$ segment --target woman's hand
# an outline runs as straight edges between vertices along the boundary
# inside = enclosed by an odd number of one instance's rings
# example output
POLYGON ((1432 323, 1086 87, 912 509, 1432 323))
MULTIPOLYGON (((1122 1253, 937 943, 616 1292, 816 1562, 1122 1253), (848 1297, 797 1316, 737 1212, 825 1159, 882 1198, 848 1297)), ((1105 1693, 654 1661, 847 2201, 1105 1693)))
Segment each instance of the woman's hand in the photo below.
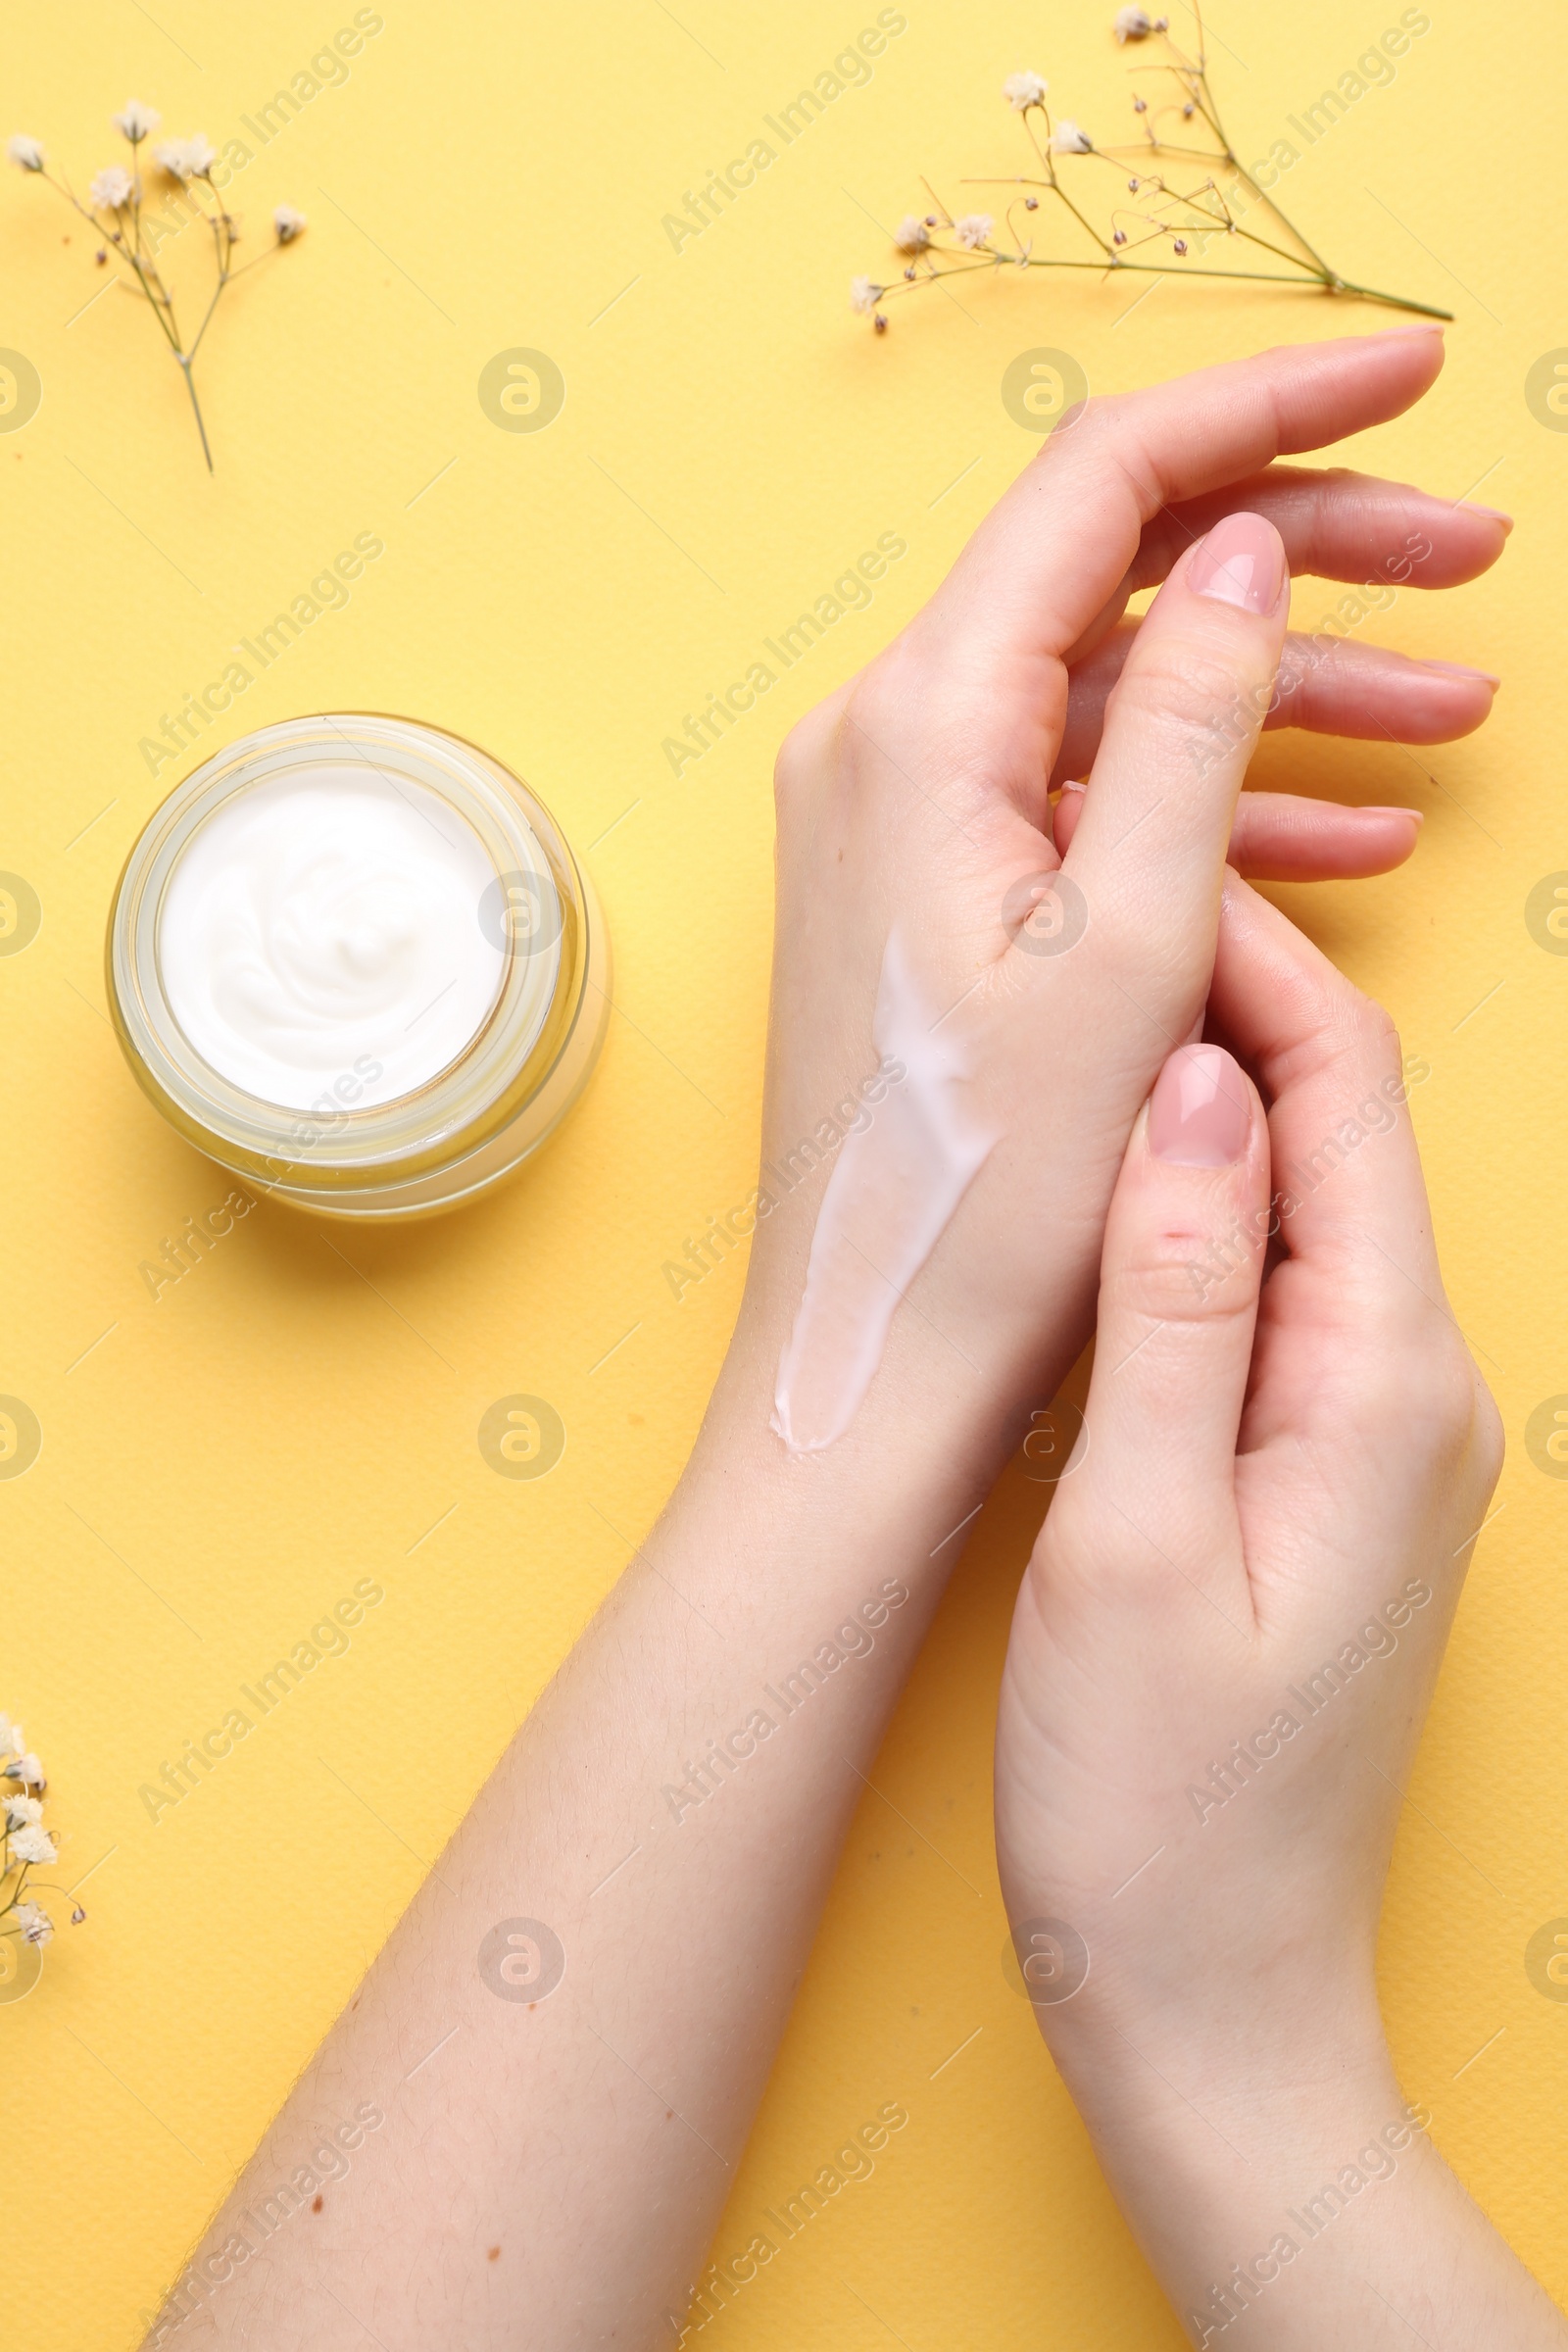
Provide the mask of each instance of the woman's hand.
POLYGON ((1568 2331, 1437 2159, 1396 2082, 1379 2019, 1373 1969, 1381 1896, 1404 1788, 1466 1564, 1501 1463, 1499 1419, 1445 1299, 1392 1025, 1244 883, 1228 886, 1207 1028, 1228 1043, 1186 1046, 1166 1062, 1128 1146, 1105 1230, 1094 1369, 1078 1464, 1059 1484, 1019 1596, 1004 1683, 997 1750, 998 1841, 1004 1894, 1039 2021, 1152 2262, 1200 2343, 1242 2319, 1251 2346, 1474 2344, 1563 2347, 1568 2331))
MULTIPOLYGON (((928 1258, 890 1206, 897 1190, 859 1135, 841 1153, 865 1164, 858 1187, 845 1179, 832 1281, 841 1325, 880 1300, 892 1320, 885 1362, 844 1443, 893 1458, 937 1421, 983 1492, 1006 1414, 1046 1398, 1088 1336, 1103 1217, 1130 1125, 1163 1058, 1193 1031, 1208 987, 1223 863, 1247 763, 1275 696, 1293 564, 1350 579, 1455 581, 1486 567, 1504 545, 1505 520, 1392 484, 1273 463, 1396 415, 1428 388, 1442 364, 1440 335, 1406 331, 1268 353, 1150 390, 1098 402, 1055 433, 977 534, 934 599, 887 652, 798 727, 779 759, 778 915, 761 1200, 737 1368, 760 1417, 800 1304, 822 1189, 884 1042, 876 1006, 893 950, 907 1026, 941 1055, 972 1172, 928 1258), (1088 791, 1049 804, 1065 744, 1076 763, 1093 747, 1088 791), (1129 595, 1164 581, 1137 629, 1118 625, 1129 595)), ((1289 652, 1296 688, 1278 707, 1344 731, 1463 731, 1491 705, 1487 680, 1301 639, 1289 652)), ((1409 851, 1416 817, 1257 796, 1238 836, 1258 871, 1377 871, 1409 851)), ((783 1396, 773 1403, 777 1426, 817 1446, 844 1421, 783 1396)), ((797 1330, 791 1363, 811 1353, 797 1330)))

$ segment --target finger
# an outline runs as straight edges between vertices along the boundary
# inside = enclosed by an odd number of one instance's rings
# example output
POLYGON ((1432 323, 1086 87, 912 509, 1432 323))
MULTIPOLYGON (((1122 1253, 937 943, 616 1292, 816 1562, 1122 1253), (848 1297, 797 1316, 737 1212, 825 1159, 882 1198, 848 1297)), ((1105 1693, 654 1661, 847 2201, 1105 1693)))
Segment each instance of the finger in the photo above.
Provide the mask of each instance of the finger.
POLYGON ((1132 1132, 1108 1214, 1102 1255, 1095 1361, 1086 1411, 1090 1442, 1083 1463, 1054 1506, 1097 1511, 1107 1498, 1180 1567, 1200 1559, 1206 1573, 1237 1550, 1233 1477, 1237 1439, 1248 1384, 1266 1230, 1269 1178, 1267 1131, 1254 1088, 1235 1059, 1218 1046, 1187 1045, 1169 1056, 1132 1132))
POLYGON ((935 636, 978 677, 1009 677, 1016 662, 1063 657, 1110 597, 1136 558, 1144 527, 1168 505, 1202 497, 1267 468, 1279 457, 1318 448, 1402 413, 1428 389, 1444 364, 1441 331, 1415 327, 1371 336, 1278 348, 1139 391, 1094 400, 1053 435, 978 530, 915 626, 918 637, 935 636))
POLYGON ((1437 1313, 1452 1322, 1443 1293, 1425 1187, 1408 1112, 1398 1038, 1389 1014, 1354 988, 1285 917, 1237 876, 1226 875, 1208 1022, 1251 1067, 1268 1102, 1280 1241, 1289 1252, 1298 1291, 1309 1278, 1320 1307, 1350 1320, 1373 1298, 1416 1325, 1437 1313))
POLYGON ((1151 988, 1164 987, 1164 1011, 1178 1031, 1201 1001, 1210 961, 1223 860, 1240 786, 1272 694, 1291 589, 1280 537, 1264 518, 1244 514, 1229 516, 1176 564, 1138 631, 1106 709, 1103 733, 1065 868, 1083 894, 1107 950, 1131 939, 1151 988))
MULTIPOLYGON (((1273 1187, 1269 1222, 1285 1254, 1265 1283, 1240 1442, 1239 1478, 1250 1480, 1252 1456, 1284 1525, 1323 1535, 1317 1591, 1359 1591, 1389 1537, 1407 1556, 1410 1526, 1443 1521, 1458 1487, 1467 1524, 1478 1528, 1499 1458, 1496 1416, 1443 1289, 1396 1036, 1387 1014, 1361 995, 1279 912, 1238 879, 1227 875, 1208 1021, 1252 1064, 1269 1104, 1273 1187), (1361 1496, 1353 1543, 1346 1544, 1344 1512, 1334 1501, 1348 1481, 1361 1496)), ((1461 1559, 1448 1535, 1431 1556, 1439 1571, 1461 1559)))
MULTIPOLYGON (((1348 807, 1288 795, 1243 791, 1233 816, 1227 861, 1240 875, 1256 880, 1300 882, 1372 877, 1395 869, 1412 855, 1424 820, 1421 810, 1396 807, 1348 807)), ((1075 832, 1087 794, 1084 784, 1066 784, 1054 808, 1054 847, 1063 857, 1075 832)))
POLYGON ((1283 536, 1294 576, 1308 573, 1345 581, 1386 578, 1393 584, 1439 588, 1476 578, 1498 559, 1512 526, 1511 518, 1497 511, 1444 500, 1419 488, 1346 468, 1315 468, 1276 465, 1243 482, 1166 508, 1146 526, 1129 580, 1129 594, 1160 581, 1186 547, 1238 506, 1266 514, 1283 536))
POLYGON ((1294 727, 1345 737, 1420 744, 1454 740, 1475 730, 1489 716, 1500 677, 1484 669, 1435 660, 1423 661, 1321 631, 1288 636, 1279 675, 1277 700, 1265 719, 1265 727, 1294 727))
MULTIPOLYGON (((1269 729, 1289 727, 1348 738, 1425 744, 1455 740, 1475 730, 1489 716, 1498 682, 1494 674, 1463 665, 1417 661, 1396 652, 1327 634, 1310 635, 1289 632, 1280 662, 1278 694, 1263 723, 1269 729)), ((1086 774, 1098 750, 1105 705, 1141 624, 1129 619, 1118 626, 1070 670, 1066 724, 1055 763, 1054 783, 1086 774)))
MULTIPOLYGON (((1386 608, 1402 585, 1436 589, 1470 580, 1496 561, 1512 528, 1512 518, 1494 510, 1443 500, 1417 488, 1343 468, 1315 469, 1279 465, 1200 498, 1176 502, 1150 520, 1126 574, 1066 658, 1071 663, 1099 643, 1134 594, 1164 579, 1177 557, 1227 513, 1244 509, 1265 514, 1282 534, 1295 577, 1309 574, 1361 584, 1373 605, 1386 608)), ((1331 610, 1324 625, 1344 626, 1344 614, 1331 610)))

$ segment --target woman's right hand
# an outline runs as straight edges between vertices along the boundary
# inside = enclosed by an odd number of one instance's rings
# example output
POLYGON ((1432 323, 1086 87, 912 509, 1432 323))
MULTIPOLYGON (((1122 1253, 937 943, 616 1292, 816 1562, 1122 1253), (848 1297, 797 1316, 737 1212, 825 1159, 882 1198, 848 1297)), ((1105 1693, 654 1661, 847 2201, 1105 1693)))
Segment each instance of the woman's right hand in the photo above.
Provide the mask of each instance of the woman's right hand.
POLYGON ((1222 914, 1208 1035, 1168 1059, 1131 1137, 1104 1234, 1096 1354, 1079 1463, 1059 1484, 1020 1592, 1004 1673, 997 1745, 998 1840, 1003 1886, 1035 2013, 1150 2259, 1199 2343, 1241 2322, 1257 2352, 1485 2343, 1496 2352, 1564 2352, 1568 2329, 1441 2163, 1396 2079, 1379 2015, 1373 1964, 1382 1892, 1405 1788, 1463 1575, 1501 1464, 1501 1424, 1445 1298, 1393 1025, 1262 900, 1233 878, 1222 914))

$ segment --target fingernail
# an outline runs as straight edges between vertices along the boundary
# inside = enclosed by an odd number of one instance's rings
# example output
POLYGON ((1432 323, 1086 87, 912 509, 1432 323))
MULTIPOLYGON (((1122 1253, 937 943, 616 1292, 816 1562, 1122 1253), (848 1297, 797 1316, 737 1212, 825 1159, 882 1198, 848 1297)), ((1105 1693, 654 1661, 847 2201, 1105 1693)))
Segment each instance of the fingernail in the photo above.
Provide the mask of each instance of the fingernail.
POLYGON ((1495 673, 1491 673, 1477 667, 1435 659, 1423 659, 1422 665, 1432 669, 1462 677, 1483 680, 1494 688, 1500 685, 1502 679, 1495 673))
POLYGON ((1148 1124, 1149 1145, 1154 1154, 1173 1164, 1212 1167, 1234 1164, 1244 1156, 1250 1134, 1250 1106, 1245 1080, 1235 1059, 1220 1047, 1201 1044, 1182 1048, 1165 1061, 1151 1098, 1148 1124))
POLYGON ((1283 546, 1274 527, 1258 514, 1241 513, 1227 516, 1215 525, 1194 554, 1188 576, 1189 585, 1198 594, 1266 617, 1275 611, 1286 579, 1283 546))
POLYGON ((1464 511, 1484 515, 1490 518, 1498 520, 1510 532, 1514 526, 1514 518, 1512 514, 1481 504, 1461 501, 1460 505, 1464 511))
POLYGON ((1425 811, 1405 806, 1382 805, 1361 805, 1357 813, 1401 817, 1410 821, 1418 828, 1425 822, 1425 811))

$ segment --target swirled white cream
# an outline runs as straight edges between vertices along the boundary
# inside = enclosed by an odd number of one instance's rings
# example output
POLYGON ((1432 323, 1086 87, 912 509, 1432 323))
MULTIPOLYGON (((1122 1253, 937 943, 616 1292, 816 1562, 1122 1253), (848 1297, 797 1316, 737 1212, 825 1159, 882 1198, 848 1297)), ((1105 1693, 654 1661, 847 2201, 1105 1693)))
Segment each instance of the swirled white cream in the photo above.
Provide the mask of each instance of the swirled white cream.
POLYGON ((368 1108, 422 1086, 461 1055, 495 1004, 504 977, 505 953, 481 928, 478 905, 496 870, 478 835, 448 804, 420 785, 362 763, 320 763, 266 778, 221 802, 189 840, 167 885, 159 917, 158 952, 169 1006, 195 1051, 230 1084, 272 1104, 305 1110, 326 1093, 368 1108))
POLYGON ((891 1090, 867 1125, 847 1135, 820 1203, 801 1304, 778 1368, 772 1425, 793 1454, 824 1450, 848 1430, 877 1371, 897 1305, 929 1254, 998 1138, 979 1124, 968 1102, 968 1058, 923 1004, 896 932, 886 946, 874 1014, 873 1038, 884 1064, 902 1065, 904 1081, 891 1090))

